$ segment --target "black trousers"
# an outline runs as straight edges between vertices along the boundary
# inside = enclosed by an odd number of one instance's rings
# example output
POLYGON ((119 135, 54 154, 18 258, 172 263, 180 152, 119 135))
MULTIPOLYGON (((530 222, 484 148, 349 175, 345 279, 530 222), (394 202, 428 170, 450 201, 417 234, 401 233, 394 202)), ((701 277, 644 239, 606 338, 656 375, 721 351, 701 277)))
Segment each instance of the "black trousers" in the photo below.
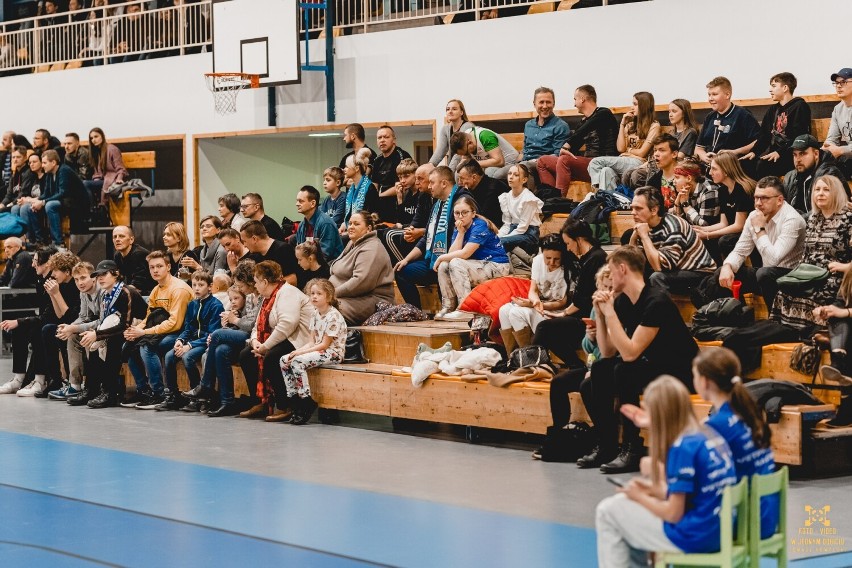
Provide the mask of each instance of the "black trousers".
POLYGON ((117 335, 106 340, 106 360, 101 359, 97 351, 88 351, 85 364, 86 376, 86 388, 91 393, 96 393, 100 390, 106 392, 113 398, 123 391, 121 370, 122 362, 122 348, 124 341, 123 335, 117 335))
POLYGON ((590 388, 588 397, 584 396, 584 402, 597 432, 601 449, 606 453, 611 453, 618 445, 619 424, 622 426, 622 443, 641 446, 639 430, 630 420, 624 419, 620 412, 621 405, 626 404, 638 405, 641 395, 648 384, 662 374, 672 374, 684 382, 689 390, 693 391, 689 377, 690 371, 684 370, 675 373, 642 359, 628 363, 619 357, 611 357, 598 360, 591 366, 590 388))
POLYGON ((848 318, 830 318, 828 324, 830 340, 831 358, 832 365, 836 367, 843 374, 848 376, 852 368, 850 364, 849 354, 852 353, 852 345, 849 344, 852 339, 852 319, 848 318))
POLYGON ((12 338, 12 372, 26 375, 23 385, 33 379, 35 375, 45 375, 45 356, 42 335, 43 322, 39 319, 24 319, 19 321, 18 327, 11 332, 12 338), (32 345, 32 357, 29 356, 29 349, 32 345))
POLYGON ((670 271, 655 271, 651 272, 647 279, 649 284, 673 294, 687 294, 703 280, 708 276, 707 272, 692 271, 686 270, 675 269, 670 271))
POLYGON ((566 316, 544 320, 538 324, 532 341, 533 345, 538 345, 552 352, 557 356, 569 367, 579 367, 584 365, 577 355, 577 350, 581 348, 581 342, 585 334, 585 325, 580 318, 566 316))
POLYGON ((591 392, 591 380, 585 377, 588 370, 584 367, 580 367, 563 371, 554 376, 550 385, 550 400, 553 425, 556 428, 562 428, 568 425, 571 420, 571 408, 568 393, 581 391, 585 403, 591 392))
MULTIPOLYGON (((270 348, 269 352, 263 359, 263 380, 273 388, 276 405, 279 409, 287 408, 287 393, 280 367, 280 358, 296 349, 288 339, 270 348)), ((260 402, 256 395, 256 386, 260 378, 258 359, 252 352, 251 346, 247 345, 240 353, 239 360, 250 394, 252 405, 260 402)))
POLYGON ((69 370, 67 344, 66 340, 59 340, 56 336, 58 324, 47 324, 42 327, 41 333, 45 359, 44 365, 46 378, 48 382, 61 379, 60 354, 62 358, 61 363, 64 368, 66 377, 69 376, 69 370))
POLYGON ((762 351, 762 346, 775 343, 794 342, 799 341, 802 335, 801 331, 785 326, 773 320, 762 320, 748 327, 734 330, 723 342, 723 346, 729 348, 739 357, 744 374, 760 366, 762 351))

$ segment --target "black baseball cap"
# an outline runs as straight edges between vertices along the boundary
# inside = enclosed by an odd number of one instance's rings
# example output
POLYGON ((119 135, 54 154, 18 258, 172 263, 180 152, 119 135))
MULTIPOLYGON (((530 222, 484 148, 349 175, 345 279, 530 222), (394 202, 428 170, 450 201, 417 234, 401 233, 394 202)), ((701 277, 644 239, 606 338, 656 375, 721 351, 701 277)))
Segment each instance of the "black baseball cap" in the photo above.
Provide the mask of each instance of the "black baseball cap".
POLYGON ((91 275, 96 277, 107 272, 114 271, 118 271, 119 269, 118 265, 114 261, 110 260, 102 260, 97 266, 95 270, 91 275))
POLYGON ((820 142, 813 136, 809 134, 805 134, 797 137, 793 142, 790 147, 791 149, 796 150, 803 150, 807 148, 813 148, 817 149, 821 148, 820 142))
POLYGON ((838 78, 847 79, 852 79, 852 68, 841 68, 838 72, 831 75, 831 82, 837 81, 838 78))

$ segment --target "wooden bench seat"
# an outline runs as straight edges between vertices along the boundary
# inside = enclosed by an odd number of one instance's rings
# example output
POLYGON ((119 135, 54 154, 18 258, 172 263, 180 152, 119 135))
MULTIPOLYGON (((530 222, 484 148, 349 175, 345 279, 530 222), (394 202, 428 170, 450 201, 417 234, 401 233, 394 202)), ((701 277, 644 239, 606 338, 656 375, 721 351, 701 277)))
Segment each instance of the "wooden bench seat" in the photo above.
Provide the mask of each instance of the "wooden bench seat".
MULTIPOLYGON (((417 286, 418 292, 420 296, 421 310, 429 314, 437 313, 441 308, 441 303, 438 284, 426 286, 417 286)), ((393 284, 394 290, 394 299, 396 306, 405 303, 398 289, 395 280, 393 284)))
POLYGON ((424 343, 433 348, 438 348, 448 342, 452 345, 453 349, 459 349, 470 342, 470 333, 465 323, 448 322, 449 326, 442 322, 424 321, 426 322, 412 322, 406 325, 390 324, 378 326, 363 326, 356 328, 361 331, 365 353, 368 360, 374 363, 399 366, 411 366, 419 344, 424 343))

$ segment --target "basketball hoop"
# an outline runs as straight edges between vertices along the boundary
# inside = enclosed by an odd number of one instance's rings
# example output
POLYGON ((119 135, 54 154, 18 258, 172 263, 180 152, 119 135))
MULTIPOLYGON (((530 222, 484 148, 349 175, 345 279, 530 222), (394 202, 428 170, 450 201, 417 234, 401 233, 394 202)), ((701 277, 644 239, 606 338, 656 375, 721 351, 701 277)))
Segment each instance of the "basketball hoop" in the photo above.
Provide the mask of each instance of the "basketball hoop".
POLYGON ((237 96, 242 89, 247 88, 259 88, 259 75, 240 73, 204 73, 205 77, 206 85, 213 95, 214 99, 214 107, 216 112, 221 115, 235 113, 237 109, 236 104, 237 96))

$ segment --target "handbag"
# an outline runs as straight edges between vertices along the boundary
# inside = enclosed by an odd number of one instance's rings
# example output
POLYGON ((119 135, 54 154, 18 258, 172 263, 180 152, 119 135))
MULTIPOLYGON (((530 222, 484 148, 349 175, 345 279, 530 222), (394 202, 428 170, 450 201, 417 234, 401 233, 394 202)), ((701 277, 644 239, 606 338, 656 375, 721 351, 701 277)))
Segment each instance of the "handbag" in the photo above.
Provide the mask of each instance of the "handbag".
POLYGON ((794 348, 790 358, 790 368, 803 374, 812 376, 815 379, 819 366, 821 357, 820 348, 813 339, 807 339, 794 348))
POLYGON ((341 363, 346 364, 361 364, 369 362, 365 355, 362 335, 359 330, 349 330, 347 334, 344 357, 341 363))
POLYGON ((581 457, 591 452, 595 444, 595 435, 592 427, 585 422, 575 421, 568 424, 565 428, 549 427, 541 450, 541 460, 545 462, 575 462, 581 457))
POLYGON ((801 263, 789 273, 777 279, 779 289, 783 292, 791 294, 797 294, 805 292, 822 284, 829 278, 829 272, 826 268, 806 263, 801 263))
POLYGON ((475 314, 473 318, 468 322, 474 346, 482 343, 487 342, 490 329, 492 325, 492 319, 490 316, 481 314, 475 314))

